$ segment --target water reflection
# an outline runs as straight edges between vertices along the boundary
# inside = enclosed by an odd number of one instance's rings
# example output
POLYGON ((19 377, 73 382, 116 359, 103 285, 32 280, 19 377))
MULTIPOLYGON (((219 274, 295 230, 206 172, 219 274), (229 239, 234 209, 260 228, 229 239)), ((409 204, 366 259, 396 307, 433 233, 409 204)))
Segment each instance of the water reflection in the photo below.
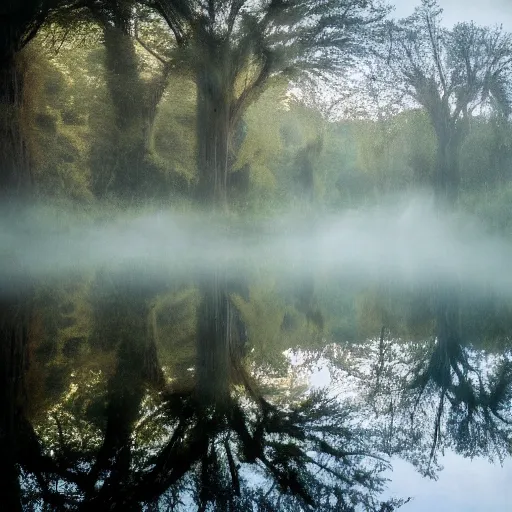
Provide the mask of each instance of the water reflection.
POLYGON ((12 504, 21 499, 24 510, 361 510, 392 511, 407 502, 411 495, 383 498, 391 458, 409 460, 424 477, 436 478, 441 470, 443 451, 448 449, 465 457, 484 456, 501 463, 510 452, 512 375, 508 329, 510 304, 491 293, 482 298, 436 284, 420 288, 330 282, 311 278, 296 283, 268 276, 260 281, 231 281, 221 272, 202 282, 147 280, 144 288, 140 280, 108 271, 39 287, 32 305, 18 310, 31 311, 4 352, 2 397, 4 442, 3 473, 12 504), (325 389, 311 387, 308 376, 318 367, 329 370, 330 382, 325 389))
POLYGON ((512 420, 510 405, 512 386, 512 364, 510 356, 510 340, 502 329, 509 320, 508 307, 496 298, 478 301, 473 297, 467 298, 462 290, 444 289, 437 287, 429 297, 405 295, 402 300, 384 300, 371 304, 366 313, 376 315, 382 323, 381 332, 361 343, 330 347, 327 354, 338 379, 354 378, 361 402, 385 433, 382 438, 383 450, 390 455, 397 455, 413 463, 423 475, 436 478, 440 467, 439 455, 447 449, 468 458, 486 457, 495 462, 501 462, 509 455, 512 420), (414 311, 420 304, 424 311, 414 311))

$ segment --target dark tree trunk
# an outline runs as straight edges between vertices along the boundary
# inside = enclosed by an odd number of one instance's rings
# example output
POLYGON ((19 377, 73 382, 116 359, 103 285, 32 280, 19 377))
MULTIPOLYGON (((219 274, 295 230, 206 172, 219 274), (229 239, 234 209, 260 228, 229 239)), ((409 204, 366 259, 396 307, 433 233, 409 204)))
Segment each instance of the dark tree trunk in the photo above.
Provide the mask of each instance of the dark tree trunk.
MULTIPOLYGON (((1 293, 7 294, 0 298, 0 472, 3 476, 3 481, 0 487, 0 502, 5 510, 21 510, 21 496, 18 465, 18 428, 24 400, 24 379, 27 368, 28 338, 28 309, 25 299, 16 293, 17 283, 3 283, 1 293)), ((5 205, 18 200, 28 191, 30 183, 30 172, 25 144, 23 139, 22 120, 23 90, 24 86, 23 75, 12 46, 0 49, 0 201, 5 205)))
MULTIPOLYGON (((240 312, 232 302, 230 295, 240 291, 244 283, 235 283, 226 278, 225 274, 218 272, 211 279, 202 283, 203 298, 198 313, 198 327, 196 347, 196 391, 198 400, 205 406, 214 405, 219 416, 226 414, 231 402, 230 395, 233 384, 241 384, 247 388, 248 381, 243 366, 243 358, 246 353, 248 340, 246 326, 240 312)), ((252 392, 251 384, 247 391, 252 392)))
POLYGON ((119 29, 108 25, 103 30, 106 55, 106 74, 107 84, 114 108, 115 122, 115 128, 106 142, 108 146, 101 145, 97 159, 104 162, 102 166, 95 163, 93 158, 93 169, 102 169, 101 172, 96 172, 94 178, 94 187, 96 195, 101 196, 108 192, 124 198, 132 198, 141 189, 146 178, 144 170, 144 162, 145 152, 142 101, 143 103, 143 89, 140 81, 133 41, 119 29))
MULTIPOLYGON (((140 406, 147 386, 163 387, 164 377, 158 361, 155 343, 149 324, 148 291, 141 290, 136 282, 129 283, 129 276, 117 280, 117 287, 105 290, 105 294, 96 307, 96 319, 97 337, 102 346, 117 346, 117 362, 115 371, 108 384, 108 403, 106 413, 106 428, 103 442, 94 466, 89 474, 89 484, 85 501, 80 510, 91 510, 106 507, 108 502, 114 502, 130 476, 131 454, 131 438, 133 426, 139 415, 140 406), (103 484, 103 489, 96 494, 95 487, 103 470, 111 470, 110 475, 103 484)), ((130 510, 138 510, 135 503, 130 510)))
POLYGON ((49 2, 41 2, 37 0, 3 0, 0 4, 0 192, 2 200, 11 194, 13 189, 18 195, 30 186, 30 171, 26 148, 23 138, 22 119, 24 80, 23 60, 20 56, 20 52, 27 43, 35 36, 49 9, 49 2))
POLYGON ((25 377, 28 366, 28 334, 26 326, 28 326, 27 308, 22 299, 14 300, 11 296, 8 300, 0 300, 0 470, 3 480, 0 490, 0 502, 5 509, 14 511, 21 510, 19 474, 18 469, 18 450, 20 445, 19 428, 23 414, 23 404, 25 400, 25 377))
POLYGON ((226 54, 223 50, 222 45, 212 42, 208 45, 204 45, 203 54, 200 67, 197 72, 197 114, 198 166, 198 184, 199 200, 203 201, 217 209, 227 209, 227 186, 230 158, 231 119, 230 113, 232 94, 232 86, 226 54))
POLYGON ((216 274, 211 280, 203 285, 203 300, 198 312, 197 352, 196 376, 197 382, 197 392, 200 400, 207 404, 216 404, 220 405, 226 403, 229 398, 231 379, 231 356, 233 336, 232 307, 229 298, 227 284, 225 276, 216 274))
POLYGON ((125 31, 121 22, 114 26, 103 19, 102 13, 94 13, 103 25, 103 31, 106 54, 107 83, 114 108, 115 122, 115 129, 107 143, 108 147, 102 146, 93 160, 93 169, 103 169, 94 176, 94 187, 96 195, 101 196, 108 193, 127 199, 150 195, 161 191, 165 181, 148 157, 147 150, 158 105, 166 88, 170 67, 166 67, 151 85, 144 83, 139 72, 139 65, 133 40, 125 31), (108 158, 106 167, 104 157, 108 158))
POLYGON ((437 141, 437 158, 433 185, 434 191, 439 199, 449 205, 454 205, 458 198, 460 184, 459 155, 466 131, 465 125, 466 121, 463 119, 456 122, 453 119, 435 120, 434 125, 437 141))
POLYGON ((22 115, 24 80, 24 73, 13 55, 0 61, 0 192, 2 200, 13 195, 18 197, 26 192, 30 185, 30 171, 28 157, 22 129, 22 115))
MULTIPOLYGON (((25 86, 25 68, 29 64, 19 52, 35 35, 48 14, 51 2, 43 2, 36 0, 3 0, 0 6, 0 202, 9 206, 9 213, 16 213, 16 206, 20 199, 30 194, 32 182, 29 155, 24 137, 23 114, 25 86)), ((26 393, 26 374, 28 370, 30 337, 29 330, 31 310, 28 290, 23 295, 18 292, 18 283, 3 283, 0 298, 0 472, 2 479, 0 486, 0 502, 2 510, 16 511, 22 510, 19 465, 27 463, 27 453, 34 444, 33 430, 25 417, 26 393)))
MULTIPOLYGON (((196 74, 197 91, 198 189, 198 201, 215 210, 226 210, 228 206, 227 187, 230 159, 231 124, 230 113, 233 90, 227 51, 223 42, 215 39, 205 31, 199 38, 201 45, 201 55, 196 74)), ((232 381, 232 363, 231 358, 234 345, 233 341, 236 329, 231 301, 228 280, 222 271, 212 269, 214 274, 201 285, 203 297, 198 314, 197 350, 197 390, 200 400, 207 404, 224 405, 229 399, 230 388, 232 381)))
POLYGON ((143 125, 144 103, 144 85, 139 75, 138 62, 132 38, 124 33, 120 28, 107 25, 103 30, 106 55, 106 63, 108 79, 108 87, 112 97, 115 113, 116 125, 123 132, 143 125))
POLYGON ((436 170, 436 175, 434 181, 434 190, 438 198, 446 202, 447 204, 452 205, 456 202, 459 192, 460 180, 458 158, 459 146, 448 140, 439 140, 438 144, 436 170))

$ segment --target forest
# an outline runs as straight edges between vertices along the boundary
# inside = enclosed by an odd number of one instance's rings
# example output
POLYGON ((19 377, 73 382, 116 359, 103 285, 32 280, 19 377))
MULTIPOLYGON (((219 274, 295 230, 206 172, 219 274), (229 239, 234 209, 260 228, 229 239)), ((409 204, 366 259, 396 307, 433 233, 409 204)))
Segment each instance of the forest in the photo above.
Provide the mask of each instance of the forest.
POLYGON ((414 510, 414 494, 391 495, 387 490, 394 459, 402 459, 427 480, 441 477, 445 452, 502 465, 512 453, 512 231, 512 37, 502 26, 480 26, 476 21, 445 25, 441 0, 418 0, 411 15, 399 20, 385 0, 3 0, 0 4, 0 470, 0 509, 8 511, 199 511, 251 512, 294 511, 386 512, 414 510), (329 377, 312 384, 319 372, 329 377))

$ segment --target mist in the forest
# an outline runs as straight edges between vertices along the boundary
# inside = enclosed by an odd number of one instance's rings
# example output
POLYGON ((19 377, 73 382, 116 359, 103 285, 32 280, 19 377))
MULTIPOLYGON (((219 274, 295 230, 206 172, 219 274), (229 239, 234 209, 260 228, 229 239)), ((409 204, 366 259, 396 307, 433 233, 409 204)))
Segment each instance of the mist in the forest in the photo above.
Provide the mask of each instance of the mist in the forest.
POLYGON ((189 275, 195 277, 220 272, 232 277, 253 272, 266 272, 291 278, 313 273, 334 278, 355 280, 359 282, 382 281, 404 284, 427 285, 431 283, 490 289, 507 295, 512 293, 512 274, 509 263, 512 255, 512 245, 503 238, 492 234, 488 228, 474 217, 439 209, 430 197, 423 195, 391 198, 379 206, 350 210, 335 214, 289 214, 261 220, 230 216, 175 213, 171 211, 112 211, 89 214, 47 206, 32 206, 2 215, 0 227, 0 276, 5 290, 39 280, 55 279, 99 269, 128 275, 132 278, 161 280, 189 275))

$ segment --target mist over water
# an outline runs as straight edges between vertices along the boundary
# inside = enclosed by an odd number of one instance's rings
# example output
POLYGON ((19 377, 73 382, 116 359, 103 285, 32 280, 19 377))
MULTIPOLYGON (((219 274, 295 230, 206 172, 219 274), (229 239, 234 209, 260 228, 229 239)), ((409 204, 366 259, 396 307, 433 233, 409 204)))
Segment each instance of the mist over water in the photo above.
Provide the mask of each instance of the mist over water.
POLYGON ((389 201, 385 205, 325 215, 290 214, 274 219, 252 221, 240 218, 177 213, 170 211, 147 212, 127 211, 109 215, 84 215, 74 211, 43 206, 26 207, 2 216, 0 227, 0 277, 3 291, 39 280, 56 279, 99 269, 127 273, 144 281, 149 274, 154 278, 163 279, 184 276, 207 276, 214 272, 223 272, 230 278, 260 270, 293 278, 313 272, 332 278, 354 279, 360 282, 390 280, 398 284, 428 285, 433 282, 475 288, 483 288, 512 296, 512 245, 503 238, 491 234, 476 218, 454 212, 440 211, 429 197, 417 195, 389 201))

